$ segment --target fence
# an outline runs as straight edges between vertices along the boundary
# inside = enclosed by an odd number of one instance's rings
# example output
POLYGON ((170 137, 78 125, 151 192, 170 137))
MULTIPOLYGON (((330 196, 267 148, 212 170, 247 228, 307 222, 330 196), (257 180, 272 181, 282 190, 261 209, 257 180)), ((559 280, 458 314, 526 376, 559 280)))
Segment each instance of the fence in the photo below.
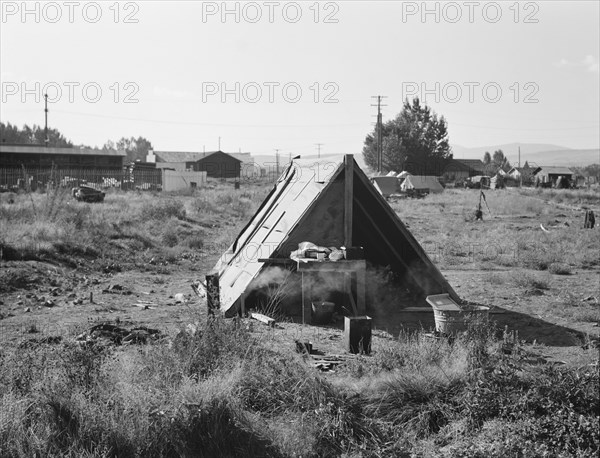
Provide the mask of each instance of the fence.
POLYGON ((106 169, 84 168, 32 168, 0 168, 0 192, 24 190, 31 190, 44 189, 49 186, 56 186, 68 188, 85 185, 100 189, 115 188, 126 190, 162 190, 162 171, 158 169, 106 169))

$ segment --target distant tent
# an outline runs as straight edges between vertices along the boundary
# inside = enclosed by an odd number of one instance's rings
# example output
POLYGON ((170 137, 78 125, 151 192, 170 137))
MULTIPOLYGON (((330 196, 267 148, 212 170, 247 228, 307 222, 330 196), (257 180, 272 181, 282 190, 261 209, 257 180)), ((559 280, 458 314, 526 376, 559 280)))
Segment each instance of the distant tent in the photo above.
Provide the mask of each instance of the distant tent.
MULTIPOLYGON (((221 312, 231 317, 240 309, 243 298, 246 307, 253 288, 261 278, 270 277, 270 272, 283 264, 301 267, 290 258, 291 252, 297 249, 299 243, 306 241, 325 247, 362 247, 368 273, 385 272, 386 281, 410 291, 412 305, 427 305, 425 298, 430 295, 448 293, 455 302, 460 299, 415 238, 358 166, 350 154, 334 162, 330 158, 326 161, 294 160, 288 165, 272 190, 253 217, 214 267, 219 276, 221 312)), ((387 313, 368 301, 365 313, 375 316, 387 313)), ((387 303, 389 314, 400 307, 394 295, 387 303)), ((327 262, 334 267, 337 263, 327 262)))
POLYGON ((505 184, 504 175, 502 175, 499 171, 498 174, 497 174, 490 179, 490 188, 493 189, 501 189, 505 188, 505 184))
POLYGON ((422 176, 408 175, 404 181, 400 186, 402 191, 413 190, 427 190, 431 193, 441 193, 444 189, 440 183, 437 177, 433 176, 422 176))
POLYGON ((393 194, 399 193, 399 187, 398 178, 395 176, 391 176, 387 175, 389 176, 373 177, 372 176, 371 180, 374 186, 379 192, 383 196, 386 198, 393 194))

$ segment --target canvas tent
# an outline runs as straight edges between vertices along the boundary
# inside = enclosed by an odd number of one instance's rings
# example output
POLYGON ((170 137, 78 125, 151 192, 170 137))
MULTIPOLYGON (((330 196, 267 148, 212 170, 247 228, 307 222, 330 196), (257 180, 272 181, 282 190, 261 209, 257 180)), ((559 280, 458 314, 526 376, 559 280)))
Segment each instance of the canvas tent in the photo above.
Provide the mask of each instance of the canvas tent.
POLYGON ((501 189, 505 188, 504 175, 497 173, 497 174, 490 178, 490 188, 493 189, 501 189))
POLYGON ((421 176, 409 175, 404 180, 400 187, 402 191, 413 190, 427 190, 431 193, 441 193, 444 189, 440 183, 437 177, 433 176, 421 176))
POLYGON ((372 177, 371 180, 374 186, 380 193, 380 194, 386 198, 393 194, 399 193, 399 189, 400 191, 398 178, 394 175, 392 176, 388 175, 386 176, 372 177))
MULTIPOLYGON (((278 261, 287 260, 300 242, 307 241, 326 247, 363 247, 368 270, 384 267, 401 283, 405 284, 418 294, 415 305, 426 305, 425 297, 434 294, 448 293, 453 300, 459 301, 458 296, 411 233, 357 165, 351 154, 332 161, 292 160, 256 213, 215 266, 215 273, 219 276, 221 310, 227 317, 236 314, 254 281, 278 261)), ((367 302, 366 313, 376 314, 367 302)))

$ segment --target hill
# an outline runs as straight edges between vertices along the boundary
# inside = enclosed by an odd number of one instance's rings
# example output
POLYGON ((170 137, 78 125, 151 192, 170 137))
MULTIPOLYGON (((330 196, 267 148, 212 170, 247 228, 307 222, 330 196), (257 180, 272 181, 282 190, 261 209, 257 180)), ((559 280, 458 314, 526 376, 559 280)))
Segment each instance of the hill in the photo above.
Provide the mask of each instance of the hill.
POLYGON ((518 163, 518 152, 520 147, 521 153, 521 161, 522 165, 526 161, 540 165, 569 166, 583 166, 600 162, 600 149, 577 149, 551 144, 515 143, 476 147, 465 147, 458 145, 453 145, 453 151, 455 159, 482 159, 485 151, 492 153, 500 148, 508 158, 512 164, 518 163))

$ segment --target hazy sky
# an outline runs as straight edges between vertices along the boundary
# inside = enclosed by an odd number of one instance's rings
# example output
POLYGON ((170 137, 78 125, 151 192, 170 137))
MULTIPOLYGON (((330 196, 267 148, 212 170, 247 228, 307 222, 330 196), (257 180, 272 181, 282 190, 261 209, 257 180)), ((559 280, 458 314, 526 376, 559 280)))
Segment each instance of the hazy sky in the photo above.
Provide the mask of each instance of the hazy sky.
POLYGON ((49 94, 49 124, 75 143, 101 146, 109 139, 141 135, 151 140, 156 150, 216 150, 221 136, 221 150, 270 154, 279 148, 283 154, 314 154, 319 142, 323 153, 360 153, 365 135, 372 130, 376 111, 371 96, 384 94, 383 120, 393 118, 401 109, 403 98, 418 95, 448 120, 451 143, 468 147, 514 142, 549 143, 575 148, 598 148, 600 133, 599 56, 600 2, 359 2, 166 2, 19 2, 2 1, 0 48, 2 95, 0 120, 17 124, 44 124, 43 97, 44 87, 49 94))

